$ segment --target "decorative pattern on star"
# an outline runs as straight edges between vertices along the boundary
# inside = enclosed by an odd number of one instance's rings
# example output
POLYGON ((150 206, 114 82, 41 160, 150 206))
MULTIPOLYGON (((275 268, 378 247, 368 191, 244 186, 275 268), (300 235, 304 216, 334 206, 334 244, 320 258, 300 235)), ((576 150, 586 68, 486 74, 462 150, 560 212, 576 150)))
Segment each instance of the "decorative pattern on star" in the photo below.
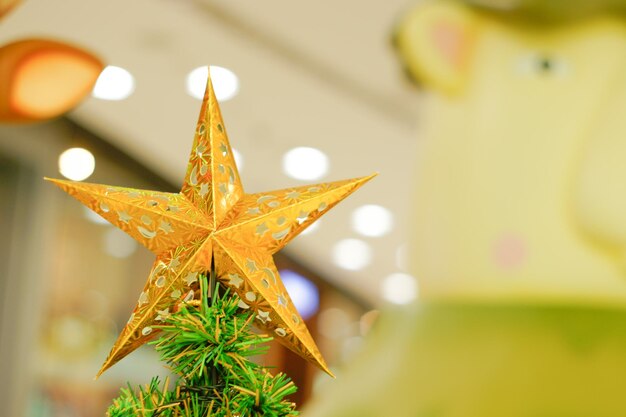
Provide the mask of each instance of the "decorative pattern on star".
POLYGON ((186 175, 181 192, 177 194, 50 179, 58 186, 131 236, 157 255, 156 260, 130 319, 118 338, 98 375, 153 337, 159 331, 154 327, 160 324, 183 303, 199 297, 198 274, 208 274, 213 264, 219 281, 239 296, 241 309, 253 309, 258 327, 272 333, 282 344, 330 374, 325 362, 282 282, 272 258, 274 254, 323 214, 374 176, 249 195, 244 193, 217 101, 209 79, 202 106, 186 175))

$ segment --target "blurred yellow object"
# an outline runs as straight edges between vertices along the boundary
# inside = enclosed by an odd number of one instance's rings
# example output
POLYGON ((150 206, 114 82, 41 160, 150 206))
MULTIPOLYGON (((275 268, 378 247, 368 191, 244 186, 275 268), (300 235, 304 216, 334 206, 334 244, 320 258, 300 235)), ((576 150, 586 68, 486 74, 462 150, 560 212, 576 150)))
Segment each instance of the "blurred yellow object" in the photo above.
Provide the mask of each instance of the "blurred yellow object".
POLYGON ((337 380, 328 381, 304 412, 303 417, 612 417, 626 415, 624 388, 626 381, 626 311, 594 308, 488 306, 453 304, 427 304, 385 314, 374 330, 367 346, 347 371, 338 373, 337 380))
POLYGON ((626 21, 619 17, 601 16, 548 26, 474 9, 461 3, 441 0, 423 2, 403 18, 396 33, 396 45, 410 75, 435 94, 425 94, 416 165, 411 257, 412 271, 420 281, 420 295, 426 299, 461 299, 509 301, 539 301, 626 305, 626 272, 624 262, 626 239, 626 139, 626 116, 626 21))
POLYGON ((550 25, 523 19, 519 13, 472 8, 458 1, 423 1, 400 21, 394 41, 409 73, 422 88, 423 101, 414 193, 411 259, 412 271, 419 280, 421 303, 401 311, 385 311, 364 352, 318 396, 303 417, 609 417, 626 415, 624 388, 626 381, 626 185, 626 20, 621 16, 596 15, 550 25))
POLYGON ((55 117, 71 109, 91 91, 103 67, 102 61, 87 52, 67 44, 44 39, 25 39, 8 44, 0 48, 0 122, 30 122, 55 117))

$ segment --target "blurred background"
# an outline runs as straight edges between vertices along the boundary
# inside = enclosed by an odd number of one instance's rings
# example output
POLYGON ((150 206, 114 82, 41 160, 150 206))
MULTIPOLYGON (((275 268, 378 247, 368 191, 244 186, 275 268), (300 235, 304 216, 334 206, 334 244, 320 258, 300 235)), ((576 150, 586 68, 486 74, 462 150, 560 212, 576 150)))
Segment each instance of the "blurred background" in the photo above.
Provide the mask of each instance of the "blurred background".
POLYGON ((168 374, 149 345, 142 347, 94 382, 93 378, 126 319, 148 273, 154 255, 43 180, 43 176, 174 192, 180 190, 209 67, 246 193, 381 173, 377 177, 322 218, 275 257, 284 283, 337 379, 329 378, 276 344, 266 360, 291 376, 300 389, 293 399, 306 409, 304 416, 485 417, 612 417, 625 414, 626 355, 625 190, 626 29, 624 0, 410 0, 324 2, 183 0, 92 1, 0 0, 0 381, 0 414, 19 417, 101 416, 122 385, 147 383, 151 376, 168 374))
MULTIPOLYGON (((2 226, 0 297, 0 403, 6 416, 100 416, 125 382, 146 383, 152 375, 167 374, 150 346, 143 348, 95 382, 93 378, 131 310, 154 258, 147 250, 43 180, 43 176, 178 192, 183 179, 206 78, 206 65, 220 67, 211 71, 232 145, 236 149, 242 180, 247 193, 361 176, 378 170, 380 177, 346 201, 289 245, 276 259, 283 278, 330 366, 335 370, 359 347, 380 305, 387 301, 405 303, 416 297, 416 287, 405 273, 407 193, 400 186, 411 174, 411 149, 415 134, 415 99, 393 57, 389 29, 407 1, 365 4, 354 1, 325 4, 270 1, 247 3, 203 0, 79 1, 27 0, 17 5, 0 21, 0 46, 35 37, 68 43, 99 58, 104 69, 92 93, 63 116, 26 125, 18 116, 0 126, 0 222, 2 226), (382 291, 386 277, 397 283, 382 291), (86 150, 66 153, 72 147, 86 150)), ((297 402, 302 403, 328 379, 276 344, 268 361, 291 375, 299 387, 297 402)), ((10 78, 6 55, 4 59, 4 78, 10 78)), ((43 62, 44 72, 55 63, 43 62)))

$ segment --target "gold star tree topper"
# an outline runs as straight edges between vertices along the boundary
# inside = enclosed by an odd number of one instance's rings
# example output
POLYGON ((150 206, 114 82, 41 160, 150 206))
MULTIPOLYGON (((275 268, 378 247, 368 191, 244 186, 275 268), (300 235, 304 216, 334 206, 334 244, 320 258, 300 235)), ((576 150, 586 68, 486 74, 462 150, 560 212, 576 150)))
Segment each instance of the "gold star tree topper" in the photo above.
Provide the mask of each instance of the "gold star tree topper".
POLYGON ((99 372, 98 376, 128 354, 154 337, 158 331, 154 326, 161 324, 183 303, 199 297, 198 274, 209 274, 213 265, 219 281, 239 295, 241 308, 253 310, 258 327, 273 334, 285 346, 330 374, 327 366, 280 278, 272 256, 319 217, 374 176, 254 194, 245 194, 241 182, 212 85, 209 78, 202 105, 184 183, 180 193, 169 193, 104 185, 49 179, 69 194, 141 243, 157 256, 134 310, 99 372))

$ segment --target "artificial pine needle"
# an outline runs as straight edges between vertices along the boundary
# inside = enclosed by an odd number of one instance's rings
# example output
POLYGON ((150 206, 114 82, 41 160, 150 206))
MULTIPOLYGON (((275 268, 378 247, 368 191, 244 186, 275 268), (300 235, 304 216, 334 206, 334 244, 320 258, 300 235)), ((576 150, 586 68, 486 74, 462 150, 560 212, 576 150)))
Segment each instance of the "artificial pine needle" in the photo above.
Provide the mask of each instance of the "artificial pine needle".
POLYGON ((200 287, 203 295, 200 302, 183 304, 179 310, 168 317, 162 325, 157 327, 162 331, 159 338, 152 342, 163 360, 179 378, 170 391, 170 377, 161 382, 156 377, 148 384, 135 390, 130 387, 123 389, 108 411, 108 417, 204 417, 208 415, 222 417, 241 416, 253 416, 284 417, 298 415, 294 404, 285 398, 296 391, 295 385, 283 374, 272 376, 266 369, 251 361, 251 357, 264 353, 267 349, 266 343, 273 339, 267 335, 254 333, 250 327, 255 315, 240 308, 237 296, 226 291, 220 295, 217 287, 213 292, 213 297, 208 297, 209 286, 206 277, 200 276, 200 287))

